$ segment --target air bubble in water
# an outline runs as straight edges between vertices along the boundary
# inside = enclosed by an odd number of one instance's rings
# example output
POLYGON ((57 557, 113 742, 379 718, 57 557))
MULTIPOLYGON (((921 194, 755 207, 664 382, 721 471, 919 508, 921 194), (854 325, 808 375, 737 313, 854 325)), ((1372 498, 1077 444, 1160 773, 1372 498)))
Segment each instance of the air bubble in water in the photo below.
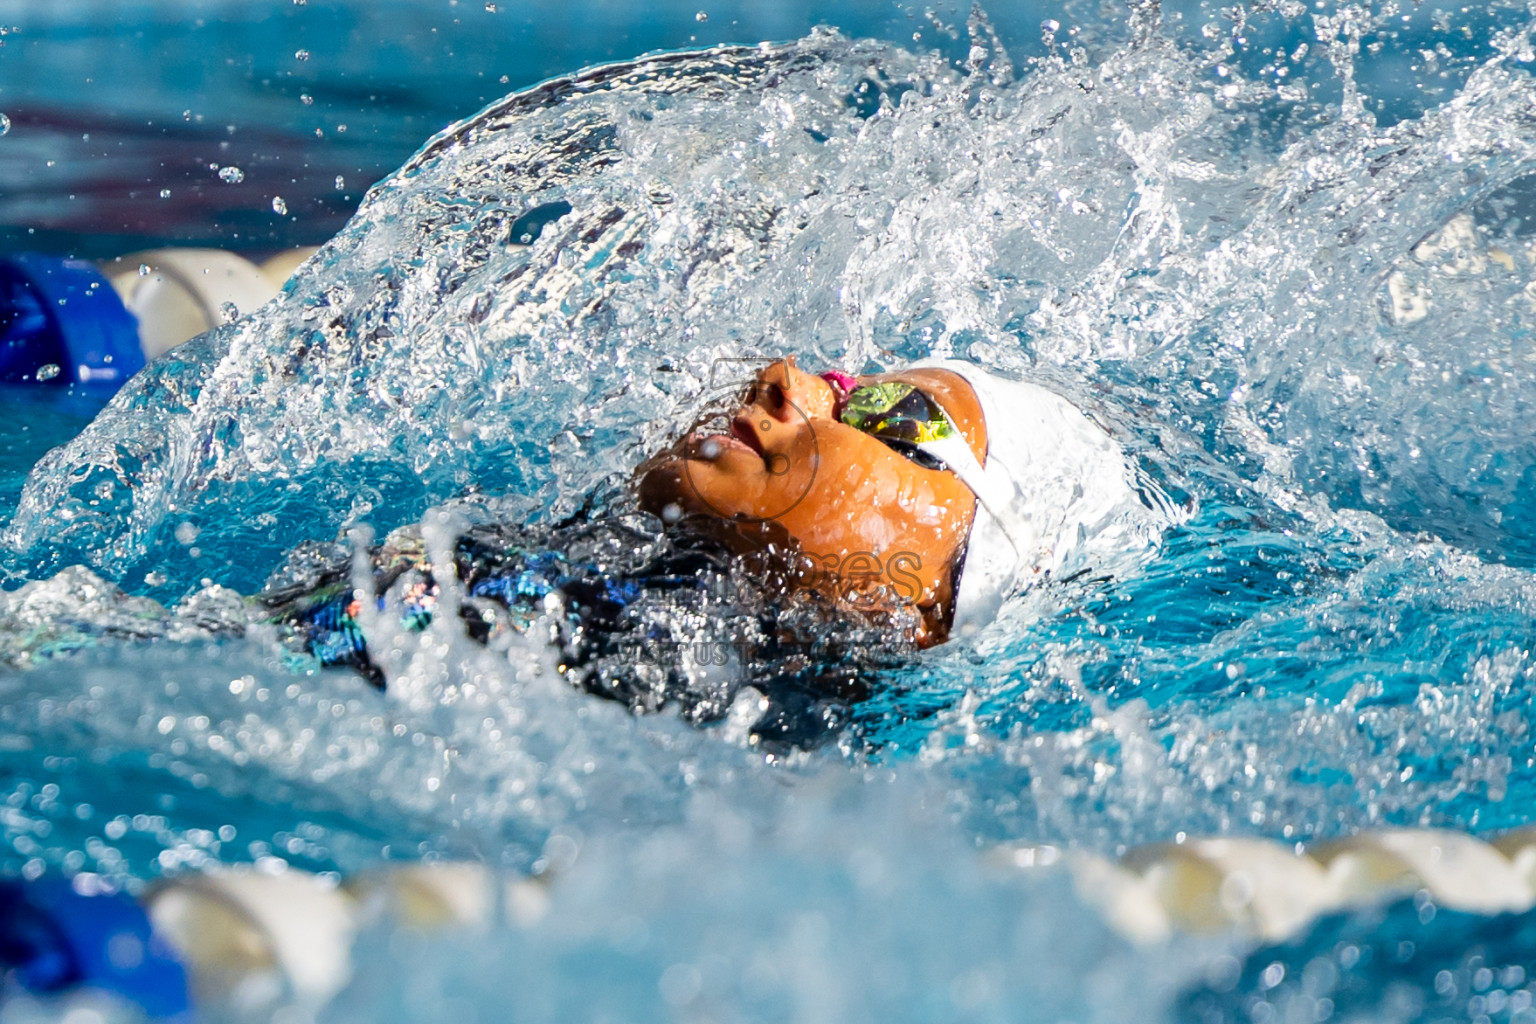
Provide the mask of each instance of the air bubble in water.
POLYGON ((140 264, 138 268, 138 274, 142 277, 148 276, 151 272, 151 267, 147 264, 140 264))
POLYGON ((337 191, 341 191, 345 189, 346 185, 344 176, 341 175, 337 175, 334 180, 334 186, 337 191))
POLYGON ((309 105, 313 105, 314 101, 313 96, 307 93, 302 93, 300 96, 301 103, 307 106, 309 105))
POLYGON ((237 167, 233 166, 225 166, 218 171, 218 177, 223 181, 230 184, 236 184, 244 181, 245 176, 243 171, 237 167))
POLYGON ((172 192, 168 187, 159 191, 160 198, 165 199, 171 198, 172 192))
POLYGON ((273 197, 271 205, 274 212, 280 216, 288 214, 288 208, 284 199, 280 195, 273 197))
POLYGON ((5 114, 0 112, 0 136, 7 134, 11 128, 11 119, 5 114))
POLYGON ((703 23, 708 22, 708 16, 707 12, 700 10, 695 15, 696 22, 703 23))
POLYGON ((295 59, 302 62, 310 59, 310 52, 306 49, 301 48, 295 52, 295 59))
POLYGON ((239 310, 235 303, 227 301, 220 305, 220 314, 224 323, 231 323, 238 319, 240 315, 239 310))
POLYGON ((52 379, 60 374, 61 370, 60 366, 56 364, 51 363, 40 366, 36 372, 36 379, 40 382, 47 381, 52 379))
POLYGON ((493 2, 487 2, 485 5, 486 12, 493 14, 497 13, 497 5, 493 2))

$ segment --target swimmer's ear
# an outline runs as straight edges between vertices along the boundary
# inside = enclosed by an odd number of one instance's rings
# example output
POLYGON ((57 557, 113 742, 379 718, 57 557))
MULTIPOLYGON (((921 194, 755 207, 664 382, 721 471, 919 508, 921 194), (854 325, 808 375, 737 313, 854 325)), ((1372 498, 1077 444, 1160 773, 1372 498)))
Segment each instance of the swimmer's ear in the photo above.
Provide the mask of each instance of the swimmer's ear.
POLYGON ((932 600, 928 603, 917 605, 923 624, 923 631, 916 639, 918 646, 925 649, 946 642, 952 633, 955 608, 955 598, 958 592, 965 551, 963 546, 957 553, 932 600))

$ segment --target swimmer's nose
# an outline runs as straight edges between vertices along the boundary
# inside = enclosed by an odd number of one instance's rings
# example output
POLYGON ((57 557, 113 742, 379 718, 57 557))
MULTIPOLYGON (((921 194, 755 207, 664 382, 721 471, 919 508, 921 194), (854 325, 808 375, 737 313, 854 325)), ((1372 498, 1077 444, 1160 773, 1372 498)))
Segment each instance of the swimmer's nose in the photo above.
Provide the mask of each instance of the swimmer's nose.
POLYGON ((781 420, 786 419, 784 415, 791 403, 782 384, 771 381, 767 381, 756 384, 754 404, 760 409, 781 420))
POLYGON ((754 408, 779 421, 787 423, 795 419, 824 418, 831 416, 835 399, 829 384, 820 378, 799 369, 793 356, 772 364, 759 373, 749 402, 754 408))

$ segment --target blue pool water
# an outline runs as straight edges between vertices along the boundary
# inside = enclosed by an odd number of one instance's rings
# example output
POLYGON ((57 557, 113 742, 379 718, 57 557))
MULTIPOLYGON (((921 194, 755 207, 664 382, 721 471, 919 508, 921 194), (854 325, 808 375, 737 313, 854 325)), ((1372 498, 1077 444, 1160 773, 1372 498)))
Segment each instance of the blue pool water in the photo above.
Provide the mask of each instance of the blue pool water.
MULTIPOLYGON (((115 115, 125 124, 184 91, 227 86, 234 133, 167 135, 189 162, 230 139, 314 204, 297 222, 256 218, 274 185, 227 193, 210 177, 158 219, 127 204, 76 150, 63 171, 102 190, 0 198, 10 233, 85 251, 227 229, 252 249, 337 235, 274 303, 152 365, 88 423, 89 401, 6 391, 0 438, 4 586, 32 597, 0 625, 0 863, 9 873, 92 872, 131 890, 161 875, 263 857, 345 874, 395 860, 464 856, 522 872, 556 866, 550 914, 535 926, 444 939, 381 927, 364 935, 357 977, 322 1019, 1157 1020, 1530 1020, 1531 915, 1484 919, 1403 904, 1332 917, 1280 948, 1230 934, 1138 947, 1113 934, 1059 873, 1001 873, 986 854, 1016 840, 1113 853, 1182 834, 1321 840, 1389 824, 1490 832, 1532 821, 1536 463, 1527 414, 1536 404, 1536 49, 1523 5, 1016 6, 977 15, 896 7, 807 8, 766 27, 745 7, 629 15, 605 4, 535 7, 531 25, 472 5, 309 5, 256 19, 208 1, 169 21, 145 4, 144 37, 192 47, 203 16, 238 71, 155 83, 115 115), (1047 382, 1102 420, 1190 514, 1142 568, 1037 591, 990 629, 887 671, 841 741, 767 758, 728 722, 694 727, 670 713, 636 717, 562 684, 539 643, 488 652, 445 624, 397 639, 399 674, 386 697, 344 674, 295 674, 258 638, 219 642, 198 631, 198 609, 255 589, 297 544, 459 512, 551 524, 588 503, 620 510, 636 464, 692 419, 715 361, 783 352, 863 370, 949 353, 1047 382), (768 37, 782 42, 672 53, 500 99, 504 90, 600 60, 768 37), (334 175, 365 183, 400 163, 343 226, 334 175), (306 121, 316 109, 350 118, 344 145, 306 121)), ((25 27, 0 54, 28 69, 148 43, 81 23, 50 36, 25 27)), ((62 120, 99 102, 83 85, 0 139, 0 174, 15 176, 62 120)), ((124 160, 152 163, 160 137, 123 138, 124 160)))

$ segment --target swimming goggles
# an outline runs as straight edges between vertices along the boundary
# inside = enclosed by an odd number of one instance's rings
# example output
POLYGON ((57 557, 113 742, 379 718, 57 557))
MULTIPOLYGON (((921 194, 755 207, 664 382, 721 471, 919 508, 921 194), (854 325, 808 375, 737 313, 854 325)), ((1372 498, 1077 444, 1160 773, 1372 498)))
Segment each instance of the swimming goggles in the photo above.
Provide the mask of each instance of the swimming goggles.
POLYGON ((821 374, 838 396, 837 420, 886 444, 924 468, 951 472, 967 486, 996 521, 1019 556, 1025 556, 1027 541, 1033 534, 1018 512, 1023 503, 1016 484, 999 465, 997 473, 988 472, 980 463, 963 435, 943 407, 930 394, 906 382, 886 382, 861 386, 853 376, 836 370, 821 374))

